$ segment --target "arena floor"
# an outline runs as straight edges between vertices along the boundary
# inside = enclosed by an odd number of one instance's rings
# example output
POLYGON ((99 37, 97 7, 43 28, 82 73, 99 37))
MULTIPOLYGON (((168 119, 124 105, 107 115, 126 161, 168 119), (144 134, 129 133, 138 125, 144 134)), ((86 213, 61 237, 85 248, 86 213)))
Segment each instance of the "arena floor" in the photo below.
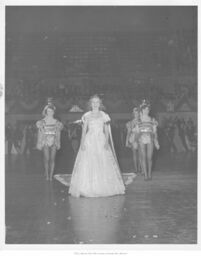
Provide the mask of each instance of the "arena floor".
MULTIPOLYGON (((30 156, 6 156, 6 244, 193 244, 197 243, 197 164, 196 155, 189 153, 175 154, 157 157, 155 164, 152 181, 145 181, 141 175, 137 176, 133 183, 127 187, 127 192, 125 196, 117 196, 105 198, 87 199, 89 198, 74 198, 68 195, 68 188, 55 180, 53 182, 45 181, 43 171, 41 155, 37 154, 30 156)), ((123 158, 122 161, 127 167, 132 166, 132 162, 130 158, 123 158)))

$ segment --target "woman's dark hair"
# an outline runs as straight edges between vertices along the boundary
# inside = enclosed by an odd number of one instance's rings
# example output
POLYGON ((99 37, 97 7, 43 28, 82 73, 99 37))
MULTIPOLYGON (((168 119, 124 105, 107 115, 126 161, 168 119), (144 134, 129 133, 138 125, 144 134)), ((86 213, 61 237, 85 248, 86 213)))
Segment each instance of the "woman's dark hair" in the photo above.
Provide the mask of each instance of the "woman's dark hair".
POLYGON ((50 109, 54 111, 54 115, 56 111, 56 107, 52 104, 49 104, 45 106, 42 113, 44 117, 45 116, 46 116, 48 108, 49 109, 50 109))

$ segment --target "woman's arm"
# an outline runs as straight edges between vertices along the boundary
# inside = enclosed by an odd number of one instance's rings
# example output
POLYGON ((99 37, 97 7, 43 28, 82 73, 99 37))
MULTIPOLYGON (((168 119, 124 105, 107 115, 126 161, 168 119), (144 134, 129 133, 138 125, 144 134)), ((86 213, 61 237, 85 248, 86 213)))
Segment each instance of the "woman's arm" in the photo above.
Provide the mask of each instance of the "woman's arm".
POLYGON ((81 149, 84 150, 85 149, 85 145, 84 144, 87 130, 88 124, 88 123, 86 120, 83 124, 82 130, 81 143, 81 149))
POLYGON ((156 148, 159 149, 160 147, 158 140, 158 136, 157 129, 158 123, 154 118, 153 123, 153 128, 154 142, 156 148))
POLYGON ((44 132, 44 125, 43 120, 40 120, 36 122, 36 126, 38 130, 38 131, 43 132, 44 132))
POLYGON ((41 120, 40 120, 36 122, 36 126, 38 130, 39 129, 41 128, 41 120))
POLYGON ((157 135, 157 129, 158 123, 153 117, 152 123, 153 121, 153 132, 156 137, 157 135))
POLYGON ((127 132, 130 132, 132 130, 131 126, 131 122, 130 121, 126 123, 127 132))
POLYGON ((109 129, 108 125, 110 124, 106 123, 104 125, 104 132, 106 140, 105 141, 105 149, 108 149, 109 145, 109 129))
POLYGON ((132 129, 132 127, 130 121, 127 123, 126 122, 127 136, 128 137, 131 135, 133 127, 132 129))
POLYGON ((56 126, 56 142, 57 150, 59 150, 61 146, 61 132, 63 128, 64 130, 64 127, 63 123, 62 123, 59 121, 57 121, 56 126))

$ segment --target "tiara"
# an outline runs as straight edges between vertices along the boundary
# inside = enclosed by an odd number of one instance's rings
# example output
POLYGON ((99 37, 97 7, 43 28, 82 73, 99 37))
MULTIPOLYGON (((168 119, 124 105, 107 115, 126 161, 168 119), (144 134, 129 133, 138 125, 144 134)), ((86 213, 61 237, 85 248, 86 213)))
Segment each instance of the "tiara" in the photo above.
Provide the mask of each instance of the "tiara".
POLYGON ((144 108, 145 107, 151 108, 150 107, 150 103, 146 100, 145 99, 141 101, 143 102, 140 104, 140 109, 144 108))
POLYGON ((98 95, 100 94, 95 94, 91 96, 90 99, 91 100, 95 98, 101 99, 102 98, 98 95))

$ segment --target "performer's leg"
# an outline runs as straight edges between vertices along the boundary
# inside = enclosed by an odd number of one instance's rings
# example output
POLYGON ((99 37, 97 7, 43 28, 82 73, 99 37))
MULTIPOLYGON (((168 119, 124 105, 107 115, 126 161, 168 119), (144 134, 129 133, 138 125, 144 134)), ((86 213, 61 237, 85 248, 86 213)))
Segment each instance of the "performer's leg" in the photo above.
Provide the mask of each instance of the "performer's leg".
POLYGON ((145 174, 143 173, 142 160, 142 155, 140 146, 138 145, 137 155, 138 161, 138 168, 140 173, 141 171, 141 174, 145 174))
POLYGON ((54 146, 52 146, 50 152, 51 152, 50 155, 50 180, 52 180, 53 175, 55 166, 55 162, 56 152, 56 147, 54 146))
POLYGON ((142 162, 142 169, 145 176, 145 180, 147 180, 148 175, 147 171, 146 156, 146 144, 140 143, 141 158, 142 162))
POLYGON ((45 146, 43 149, 44 159, 45 174, 46 180, 50 179, 49 178, 49 159, 50 161, 49 147, 45 146))
POLYGON ((133 161, 136 174, 138 171, 138 161, 137 150, 133 147, 132 146, 133 157, 133 161))
POLYGON ((148 175, 149 179, 151 179, 152 171, 152 165, 153 151, 154 147, 153 143, 149 143, 151 144, 147 144, 147 154, 148 168, 148 175))

